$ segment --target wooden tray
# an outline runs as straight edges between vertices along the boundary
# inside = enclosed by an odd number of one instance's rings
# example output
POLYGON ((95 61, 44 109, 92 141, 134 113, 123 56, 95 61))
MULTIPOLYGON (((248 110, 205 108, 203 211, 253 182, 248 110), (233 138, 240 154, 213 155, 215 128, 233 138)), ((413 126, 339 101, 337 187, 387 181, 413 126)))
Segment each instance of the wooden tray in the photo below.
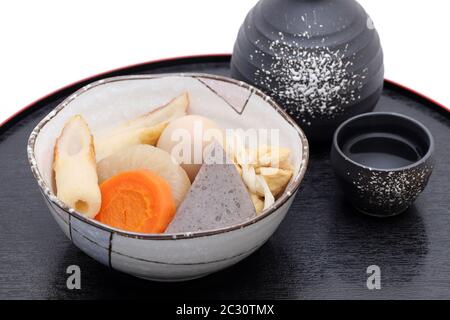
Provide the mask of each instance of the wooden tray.
POLYGON ((409 211, 395 218, 379 219, 364 216, 354 211, 341 197, 329 160, 328 148, 313 151, 306 177, 287 217, 273 237, 257 252, 236 266, 202 279, 183 283, 154 283, 134 278, 107 268, 85 255, 67 240, 51 217, 30 171, 26 157, 26 142, 33 127, 63 99, 87 83, 106 77, 131 74, 178 72, 200 72, 224 75, 229 75, 229 55, 210 55, 157 61, 124 68, 87 79, 59 90, 32 104, 5 122, 0 128, 0 167, 1 171, 0 206, 0 298, 49 298, 53 299, 104 298, 152 298, 303 299, 345 299, 372 298, 381 299, 450 298, 450 139, 450 114, 444 107, 403 87, 388 81, 376 110, 393 111, 408 115, 424 123, 432 132, 436 141, 436 167, 426 190, 409 211), (82 275, 82 290, 69 291, 66 286, 66 267, 74 264, 80 266, 82 275), (368 291, 366 268, 371 265, 378 265, 381 269, 381 290, 368 291))

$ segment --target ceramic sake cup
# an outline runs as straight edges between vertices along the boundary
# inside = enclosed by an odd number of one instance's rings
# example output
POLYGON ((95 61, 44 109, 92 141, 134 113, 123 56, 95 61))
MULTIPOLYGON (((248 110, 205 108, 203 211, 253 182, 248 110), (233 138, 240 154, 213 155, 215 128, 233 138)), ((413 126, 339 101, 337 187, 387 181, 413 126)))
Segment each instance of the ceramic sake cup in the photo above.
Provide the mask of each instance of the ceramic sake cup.
POLYGON ((295 197, 306 170, 309 154, 308 143, 303 132, 280 107, 260 91, 244 83, 224 77, 200 74, 166 74, 156 75, 123 76, 99 81, 86 86, 70 96, 45 117, 31 133, 28 144, 28 155, 32 172, 37 181, 45 201, 53 217, 66 236, 80 249, 99 262, 114 269, 142 278, 160 281, 179 281, 198 278, 230 266, 245 258, 264 244, 274 232, 284 218, 295 197), (291 149, 294 175, 285 191, 272 207, 253 219, 223 229, 175 234, 139 234, 116 229, 84 217, 55 197, 52 165, 54 144, 66 121, 75 114, 81 114, 87 122, 95 139, 96 133, 107 126, 113 126, 146 113, 170 100, 184 91, 188 91, 190 96, 189 113, 202 115, 210 118, 225 128, 250 128, 279 129, 281 145, 291 149))
POLYGON ((434 141, 430 132, 424 125, 409 117, 396 113, 376 112, 360 115, 352 118, 343 123, 335 132, 331 152, 331 162, 345 195, 355 208, 368 215, 383 217, 396 215, 405 211, 416 199, 425 188, 433 169, 433 159, 434 141))

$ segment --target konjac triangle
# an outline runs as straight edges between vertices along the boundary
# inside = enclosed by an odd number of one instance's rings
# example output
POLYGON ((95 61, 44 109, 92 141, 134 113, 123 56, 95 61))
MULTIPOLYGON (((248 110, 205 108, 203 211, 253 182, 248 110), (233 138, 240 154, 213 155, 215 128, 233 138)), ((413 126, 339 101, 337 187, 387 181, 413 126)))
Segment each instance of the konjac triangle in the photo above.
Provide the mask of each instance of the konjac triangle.
POLYGON ((179 207, 175 217, 167 229, 165 233, 173 233, 190 232, 210 230, 227 227, 241 223, 252 218, 256 215, 255 209, 244 184, 235 166, 225 154, 225 152, 218 142, 212 142, 205 150, 204 163, 201 168, 194 181, 188 194, 179 207))

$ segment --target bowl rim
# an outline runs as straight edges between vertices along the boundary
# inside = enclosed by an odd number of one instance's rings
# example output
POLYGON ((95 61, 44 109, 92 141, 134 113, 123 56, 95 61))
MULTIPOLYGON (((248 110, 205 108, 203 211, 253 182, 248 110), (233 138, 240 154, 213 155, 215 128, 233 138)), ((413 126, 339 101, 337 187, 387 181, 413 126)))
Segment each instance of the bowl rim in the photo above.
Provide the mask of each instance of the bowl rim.
POLYGON ((306 172, 309 160, 309 143, 303 131, 291 117, 269 96, 264 93, 259 89, 242 81, 236 80, 228 77, 204 73, 162 73, 158 74, 130 75, 111 77, 99 80, 86 85, 70 95, 61 102, 39 122, 30 134, 27 145, 27 154, 30 167, 33 175, 36 180, 43 195, 52 203, 69 215, 69 219, 73 217, 96 228, 102 229, 112 234, 117 234, 124 237, 133 238, 144 240, 173 240, 190 239, 221 234, 248 227, 270 216, 274 213, 290 199, 297 192, 306 172), (300 168, 283 193, 272 206, 252 219, 238 224, 227 227, 209 230, 178 233, 158 234, 150 234, 131 232, 115 228, 99 222, 96 220, 85 217, 58 199, 51 189, 50 189, 40 173, 35 156, 35 145, 36 139, 43 127, 48 123, 62 110, 71 102, 90 89, 109 83, 131 80, 164 78, 167 77, 183 77, 199 79, 203 78, 225 82, 229 83, 248 90, 250 93, 248 101, 253 94, 257 95, 282 116, 285 121, 297 132, 302 143, 300 168))
POLYGON ((376 172, 397 172, 411 169, 421 165, 430 159, 435 149, 435 144, 433 136, 428 128, 420 122, 411 117, 395 112, 385 112, 382 111, 378 112, 371 112, 365 113, 352 117, 341 124, 336 130, 333 137, 332 147, 336 150, 340 157, 357 167, 376 172), (429 141, 427 152, 418 160, 406 166, 385 169, 368 166, 354 161, 343 152, 339 144, 338 138, 343 129, 353 122, 366 118, 374 117, 378 117, 381 116, 394 118, 399 118, 413 124, 425 133, 429 141))

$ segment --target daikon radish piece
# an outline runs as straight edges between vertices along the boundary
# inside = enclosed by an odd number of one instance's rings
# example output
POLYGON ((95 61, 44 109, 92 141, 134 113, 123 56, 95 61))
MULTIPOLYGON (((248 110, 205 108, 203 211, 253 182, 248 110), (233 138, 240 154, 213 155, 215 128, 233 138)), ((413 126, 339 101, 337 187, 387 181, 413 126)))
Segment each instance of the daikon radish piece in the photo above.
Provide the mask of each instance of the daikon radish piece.
POLYGON ((55 173, 55 177, 57 192, 57 197, 62 201, 83 215, 90 218, 94 218, 99 211, 101 206, 101 194, 98 183, 98 178, 96 170, 95 154, 93 138, 86 122, 79 114, 71 118, 65 125, 59 138, 57 139, 54 150, 54 156, 53 169, 55 173))
POLYGON ((169 183, 177 207, 187 194, 191 186, 190 181, 186 173, 169 153, 153 146, 141 144, 125 148, 119 152, 115 153, 100 161, 97 165, 97 170, 100 183, 102 183, 106 180, 123 172, 142 169, 150 170, 162 178, 169 183))
POLYGON ((161 134, 168 124, 171 121, 185 115, 189 106, 189 94, 185 92, 165 105, 149 113, 127 122, 111 130, 107 130, 96 135, 95 140, 96 155, 97 161, 101 160, 123 148, 138 144, 143 144, 156 145, 161 134))

